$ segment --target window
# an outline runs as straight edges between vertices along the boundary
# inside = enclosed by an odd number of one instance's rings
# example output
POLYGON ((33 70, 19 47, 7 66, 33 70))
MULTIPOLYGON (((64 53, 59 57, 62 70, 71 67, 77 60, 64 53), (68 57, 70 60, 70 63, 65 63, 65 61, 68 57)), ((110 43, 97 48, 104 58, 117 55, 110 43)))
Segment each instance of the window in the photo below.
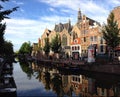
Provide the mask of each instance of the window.
POLYGON ((75 45, 75 50, 77 50, 77 47, 75 45))
POLYGON ((91 36, 90 39, 91 43, 93 40, 93 36, 91 36))
POLYGON ((74 50, 74 47, 72 47, 72 50, 74 50))
POLYGON ((103 37, 101 37, 100 40, 100 44, 103 44, 103 37))
POLYGON ((88 30, 84 30, 86 29, 82 30, 82 35, 84 35, 88 33, 88 30))
POLYGON ((94 41, 97 41, 97 36, 94 36, 94 41))
POLYGON ((75 79, 76 83, 77 81, 77 76, 75 79))
POLYGON ((100 52, 103 52, 104 50, 104 48, 102 44, 100 47, 100 52))
POLYGON ((78 37, 77 33, 73 32, 73 39, 74 41, 77 37, 78 39, 78 37))
POLYGON ((80 49, 78 45, 78 51, 80 49))
POLYGON ((64 34, 63 33, 62 40, 62 45, 65 46, 67 45, 67 36, 64 34))
POLYGON ((86 42, 86 37, 84 37, 84 42, 86 42))
POLYGON ((96 42, 97 40, 97 36, 91 36, 90 39, 91 42, 96 42))
POLYGON ((80 82, 80 78, 78 78, 79 83, 80 82))

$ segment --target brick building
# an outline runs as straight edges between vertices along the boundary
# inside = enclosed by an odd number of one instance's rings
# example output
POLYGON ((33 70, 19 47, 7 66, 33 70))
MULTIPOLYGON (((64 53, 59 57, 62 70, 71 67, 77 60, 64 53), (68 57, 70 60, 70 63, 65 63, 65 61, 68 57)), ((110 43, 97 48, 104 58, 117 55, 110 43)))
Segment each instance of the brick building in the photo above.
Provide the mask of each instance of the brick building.
POLYGON ((96 52, 99 53, 105 53, 106 48, 104 39, 102 37, 101 27, 100 23, 99 23, 96 21, 87 17, 87 16, 81 14, 81 12, 79 9, 78 14, 78 18, 77 22, 73 28, 71 34, 71 44, 76 38, 80 38, 81 40, 80 39, 81 43, 80 41, 81 48, 81 52, 80 56, 87 56, 87 52, 88 48, 90 45, 94 45, 96 49, 96 52))
MULTIPOLYGON (((117 22, 118 23, 118 27, 120 30, 120 6, 116 7, 111 11, 114 13, 114 18, 117 22)), ((120 31, 119 34, 120 36, 120 31)))
POLYGON ((120 6, 116 7, 111 11, 114 13, 114 17, 118 24, 119 29, 120 27, 120 6))
MULTIPOLYGON (((88 46, 93 45, 97 48, 96 49, 97 53, 105 53, 105 43, 102 37, 101 28, 101 24, 96 21, 87 17, 87 16, 81 14, 81 12, 79 8, 78 14, 77 21, 75 25, 71 25, 71 21, 69 19, 68 23, 64 23, 63 25, 63 23, 55 24, 55 26, 53 30, 50 30, 46 28, 44 32, 41 37, 41 47, 43 48, 45 44, 44 38, 48 37, 51 43, 52 38, 54 38, 56 34, 56 33, 60 33, 59 34, 61 38, 61 42, 63 55, 69 54, 68 55, 72 57, 73 57, 72 52, 74 52, 72 48, 71 44, 74 43, 75 40, 78 39, 80 40, 79 44, 76 45, 80 45, 80 49, 81 48, 79 52, 79 56, 81 57, 82 56, 87 56, 87 54, 88 46)), ((75 47, 75 44, 74 45, 75 47)))

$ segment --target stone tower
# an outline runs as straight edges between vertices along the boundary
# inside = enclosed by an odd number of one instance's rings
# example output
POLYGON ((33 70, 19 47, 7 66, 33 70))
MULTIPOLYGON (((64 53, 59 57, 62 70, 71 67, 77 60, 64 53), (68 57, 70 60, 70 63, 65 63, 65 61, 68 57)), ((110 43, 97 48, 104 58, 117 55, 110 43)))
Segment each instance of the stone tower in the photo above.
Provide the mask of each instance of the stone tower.
POLYGON ((79 7, 78 16, 78 21, 76 22, 80 23, 82 19, 82 17, 81 12, 79 7))

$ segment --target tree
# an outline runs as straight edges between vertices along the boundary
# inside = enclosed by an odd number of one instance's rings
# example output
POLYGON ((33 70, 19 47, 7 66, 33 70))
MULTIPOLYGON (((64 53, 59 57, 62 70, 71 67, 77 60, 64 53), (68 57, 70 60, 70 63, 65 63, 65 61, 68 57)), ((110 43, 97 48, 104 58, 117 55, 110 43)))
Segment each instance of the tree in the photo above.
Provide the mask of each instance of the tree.
POLYGON ((107 24, 103 26, 102 32, 103 34, 103 38, 105 39, 107 46, 111 48, 111 50, 114 50, 120 43, 120 39, 119 35, 120 29, 118 27, 117 21, 114 20, 114 14, 111 12, 107 20, 107 24))
POLYGON ((13 44, 9 41, 5 41, 4 46, 4 54, 8 56, 10 56, 14 54, 13 48, 13 44))
MULTIPOLYGON (((17 10, 18 7, 15 7, 9 10, 3 10, 3 6, 0 5, 0 55, 3 55, 5 53, 4 50, 4 46, 5 42, 4 35, 6 27, 6 23, 1 22, 6 18, 8 19, 11 17, 8 17, 12 12, 17 10)), ((0 2, 3 2, 8 1, 10 0, 0 0, 0 2)), ((8 48, 7 47, 7 49, 8 49, 8 48)))
POLYGON ((4 33, 6 28, 6 24, 4 24, 0 23, 0 54, 3 55, 4 51, 4 41, 5 43, 4 37, 4 33))
POLYGON ((24 42, 20 48, 19 50, 19 54, 31 54, 32 48, 31 43, 29 42, 24 42))
POLYGON ((50 51, 50 47, 49 38, 47 38, 49 37, 45 38, 45 47, 44 45, 43 49, 46 55, 48 55, 50 51))
POLYGON ((57 34, 56 35, 52 40, 51 44, 51 48, 54 53, 59 53, 60 52, 61 44, 60 36, 57 34))
POLYGON ((31 79, 33 74, 33 71, 30 65, 32 65, 32 64, 25 61, 20 61, 19 59, 20 66, 22 70, 22 71, 26 73, 28 78, 31 79))
POLYGON ((52 86, 53 84, 53 89, 56 93, 58 97, 61 95, 61 91, 63 91, 62 86, 62 81, 61 76, 57 75, 55 75, 51 80, 52 86))

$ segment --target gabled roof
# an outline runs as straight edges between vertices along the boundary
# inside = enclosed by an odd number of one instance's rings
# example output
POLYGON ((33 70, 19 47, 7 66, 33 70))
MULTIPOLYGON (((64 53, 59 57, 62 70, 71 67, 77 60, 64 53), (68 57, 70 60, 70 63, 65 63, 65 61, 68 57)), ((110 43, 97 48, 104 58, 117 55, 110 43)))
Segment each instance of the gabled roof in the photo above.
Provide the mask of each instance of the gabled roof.
POLYGON ((72 27, 70 23, 66 23, 64 24, 60 23, 56 25, 55 26, 54 30, 57 32, 62 32, 64 28, 65 29, 68 30, 69 33, 72 29, 72 27))

